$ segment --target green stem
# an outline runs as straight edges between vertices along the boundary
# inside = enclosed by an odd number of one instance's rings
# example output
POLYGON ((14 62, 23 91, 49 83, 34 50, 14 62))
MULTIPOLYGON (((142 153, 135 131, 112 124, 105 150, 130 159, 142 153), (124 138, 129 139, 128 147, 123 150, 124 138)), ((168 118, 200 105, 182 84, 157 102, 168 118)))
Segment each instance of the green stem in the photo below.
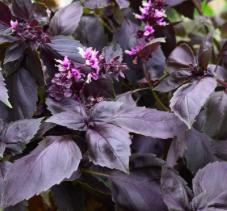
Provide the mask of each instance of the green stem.
POLYGON ((81 187, 90 192, 96 192, 100 194, 107 195, 112 195, 109 193, 101 191, 96 188, 95 188, 88 184, 79 180, 76 180, 75 183, 79 184, 81 187))
POLYGON ((166 106, 165 105, 161 100, 155 91, 154 91, 149 79, 149 75, 146 68, 145 63, 143 63, 143 66, 144 74, 149 86, 149 88, 152 94, 156 101, 162 109, 166 111, 170 111, 170 109, 166 106))
POLYGON ((81 169, 81 172, 84 173, 93 175, 97 176, 108 177, 110 176, 107 174, 94 171, 86 169, 81 169))
POLYGON ((197 1, 198 0, 192 0, 192 2, 196 8, 198 12, 202 17, 203 15, 203 13, 199 4, 197 1))
POLYGON ((170 111, 170 110, 161 100, 157 94, 153 89, 150 83, 150 82, 149 80, 148 84, 151 92, 156 101, 162 109, 166 111, 170 111))
POLYGON ((98 19, 103 25, 110 33, 113 33, 113 31, 111 27, 98 15, 96 14, 93 15, 96 16, 98 19))

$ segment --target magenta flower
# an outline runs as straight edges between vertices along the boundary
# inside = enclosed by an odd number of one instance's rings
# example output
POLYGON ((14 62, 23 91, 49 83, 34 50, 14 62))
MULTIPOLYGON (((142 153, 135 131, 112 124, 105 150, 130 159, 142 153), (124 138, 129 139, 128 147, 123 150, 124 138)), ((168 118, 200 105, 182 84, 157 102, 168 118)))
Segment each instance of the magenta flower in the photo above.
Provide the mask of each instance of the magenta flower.
POLYGON ((157 18, 162 18, 166 16, 165 12, 166 11, 162 10, 155 9, 154 17, 157 18))
POLYGON ((67 56, 65 56, 63 60, 55 60, 60 64, 58 65, 57 65, 59 69, 60 72, 65 71, 70 69, 71 65, 72 65, 70 60, 69 60, 67 56))
POLYGON ((153 31, 155 31, 153 27, 149 25, 145 25, 144 30, 144 36, 148 37, 149 36, 155 32, 153 31))
POLYGON ((99 70, 99 61, 98 56, 99 52, 94 49, 93 50, 90 46, 90 48, 83 48, 79 47, 79 52, 83 59, 84 57, 85 61, 85 64, 88 66, 97 70, 99 70))
POLYGON ((99 77, 97 73, 93 72, 89 73, 87 76, 86 83, 89 83, 93 80, 91 79, 95 80, 98 80, 99 77))
POLYGON ((79 69, 75 67, 72 61, 66 56, 65 56, 63 60, 56 60, 58 69, 59 72, 55 74, 51 82, 51 86, 49 88, 49 92, 51 97, 55 98, 56 100, 60 100, 65 97, 68 98, 73 96, 72 86, 74 82, 74 78, 77 81, 81 79, 81 74, 79 69))
POLYGON ((142 6, 146 8, 150 8, 152 5, 152 4, 151 0, 145 1, 147 0, 143 0, 142 2, 142 6))
POLYGON ((72 75, 76 80, 80 80, 82 76, 81 75, 80 70, 76 68, 72 68, 71 71, 72 75))
POLYGON ((49 35, 43 31, 42 27, 38 25, 40 24, 39 23, 35 21, 27 22, 29 21, 19 20, 21 21, 15 20, 16 21, 11 20, 10 23, 10 28, 13 30, 13 34, 23 40, 32 42, 32 44, 47 43, 51 42, 50 41, 49 35))
POLYGON ((125 50, 125 53, 131 56, 134 56, 146 46, 142 43, 137 45, 136 46, 131 48, 130 50, 125 50))
POLYGON ((11 20, 10 23, 11 29, 16 30, 18 26, 18 24, 19 24, 17 20, 15 21, 11 20))
POLYGON ((129 50, 126 50, 125 53, 132 56, 136 56, 139 51, 140 51, 154 38, 155 27, 162 26, 166 26, 167 24, 165 20, 166 15, 164 10, 162 8, 164 5, 163 0, 152 0, 154 1, 148 0, 143 0, 142 2, 142 6, 139 8, 140 12, 139 14, 135 14, 135 18, 136 18, 142 21, 144 25, 144 29, 142 31, 141 29, 137 31, 137 37, 138 41, 136 45, 129 50))
POLYGON ((58 69, 58 72, 54 76, 51 82, 51 84, 48 90, 51 97, 52 97, 56 100, 61 100, 66 97, 66 98, 70 97, 78 97, 80 94, 80 89, 82 89, 77 87, 83 87, 87 84, 97 80, 100 78, 105 78, 111 75, 117 80, 120 77, 124 78, 124 73, 127 69, 126 65, 120 62, 118 57, 114 58, 110 61, 106 62, 104 55, 100 54, 102 53, 91 48, 79 48, 79 52, 81 56, 85 59, 85 63, 81 65, 82 64, 74 64, 66 55, 61 61, 60 59, 56 60, 58 69))

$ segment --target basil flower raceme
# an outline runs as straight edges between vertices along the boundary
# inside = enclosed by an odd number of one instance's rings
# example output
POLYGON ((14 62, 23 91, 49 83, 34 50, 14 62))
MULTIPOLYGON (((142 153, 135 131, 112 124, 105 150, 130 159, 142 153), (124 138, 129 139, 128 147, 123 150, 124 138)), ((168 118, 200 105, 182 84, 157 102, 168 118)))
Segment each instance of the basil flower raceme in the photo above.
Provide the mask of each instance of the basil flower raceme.
POLYGON ((140 12, 139 14, 135 14, 135 18, 141 20, 143 24, 143 28, 137 31, 137 40, 138 40, 137 44, 130 49, 125 51, 126 54, 133 56, 137 55, 145 46, 151 42, 154 37, 155 27, 164 26, 168 25, 167 24, 165 20, 166 14, 165 15, 165 10, 163 9, 164 5, 164 1, 162 0, 143 0, 142 2, 142 6, 139 8, 140 12))
POLYGON ((47 33, 44 32, 41 26, 40 27, 38 21, 34 20, 30 21, 31 22, 27 21, 21 20, 23 21, 14 20, 16 21, 12 20, 10 22, 10 27, 12 30, 13 35, 14 35, 25 41, 27 41, 39 43, 46 43, 50 42, 50 39, 47 33))
POLYGON ((111 76, 117 80, 121 77, 124 78, 124 73, 127 69, 126 65, 120 62, 118 57, 116 57, 111 60, 107 62, 104 57, 103 53, 91 48, 78 48, 81 57, 85 60, 84 64, 77 64, 65 56, 63 60, 56 60, 58 69, 58 72, 56 73, 51 81, 51 84, 49 88, 49 92, 50 96, 56 100, 60 100, 65 97, 67 98, 74 97, 78 97, 82 89, 88 84, 101 78, 106 78, 111 76))
POLYGON ((62 60, 56 60, 56 62, 58 62, 57 68, 58 66, 58 73, 55 74, 54 77, 51 82, 51 86, 49 88, 49 92, 51 97, 55 98, 56 100, 60 100, 64 97, 69 98, 67 97, 72 97, 73 93, 71 88, 73 84, 73 78, 76 78, 74 79, 79 80, 81 76, 80 71, 75 68, 73 64, 68 58, 69 57, 64 57, 64 59, 62 60))
POLYGON ((140 20, 141 20, 146 23, 149 23, 153 25, 166 25, 166 23, 164 19, 166 16, 165 12, 163 8, 164 4, 164 1, 162 0, 143 0, 142 2, 142 6, 139 8, 140 12, 140 14, 135 14, 135 17, 140 20))

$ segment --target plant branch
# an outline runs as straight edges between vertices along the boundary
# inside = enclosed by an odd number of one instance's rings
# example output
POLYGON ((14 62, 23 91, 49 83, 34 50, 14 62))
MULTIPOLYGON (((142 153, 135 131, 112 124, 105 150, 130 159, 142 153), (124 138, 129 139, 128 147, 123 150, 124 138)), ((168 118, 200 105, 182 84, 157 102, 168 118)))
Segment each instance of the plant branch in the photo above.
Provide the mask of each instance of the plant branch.
POLYGON ((156 101, 163 110, 168 111, 169 111, 169 108, 164 104, 155 91, 154 91, 149 79, 149 75, 146 68, 144 61, 143 63, 143 68, 145 77, 148 83, 149 88, 152 94, 156 101))
POLYGON ((203 13, 201 8, 198 2, 196 1, 198 0, 192 0, 192 2, 196 8, 198 12, 202 17, 203 15, 203 13))
POLYGON ((81 169, 81 172, 84 173, 96 176, 109 177, 109 175, 107 174, 94 171, 86 169, 81 169))
POLYGON ((98 15, 96 14, 93 15, 96 16, 98 19, 103 25, 110 33, 113 33, 113 31, 111 27, 98 15))

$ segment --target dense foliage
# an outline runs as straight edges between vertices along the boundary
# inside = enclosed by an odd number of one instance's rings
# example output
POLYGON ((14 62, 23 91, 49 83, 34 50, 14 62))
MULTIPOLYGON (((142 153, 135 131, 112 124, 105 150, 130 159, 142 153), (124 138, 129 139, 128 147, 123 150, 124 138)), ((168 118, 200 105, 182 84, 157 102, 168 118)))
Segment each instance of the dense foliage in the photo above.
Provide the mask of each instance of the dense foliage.
POLYGON ((156 211, 202 211, 227 210, 227 61, 226 23, 227 15, 227 3, 224 4, 226 11, 219 13, 210 6, 210 1, 190 0, 99 0, 74 1, 61 9, 49 7, 48 1, 13 0, 0 2, 0 58, 1 62, 0 81, 0 207, 4 210, 50 210, 73 211, 81 210, 156 211))

